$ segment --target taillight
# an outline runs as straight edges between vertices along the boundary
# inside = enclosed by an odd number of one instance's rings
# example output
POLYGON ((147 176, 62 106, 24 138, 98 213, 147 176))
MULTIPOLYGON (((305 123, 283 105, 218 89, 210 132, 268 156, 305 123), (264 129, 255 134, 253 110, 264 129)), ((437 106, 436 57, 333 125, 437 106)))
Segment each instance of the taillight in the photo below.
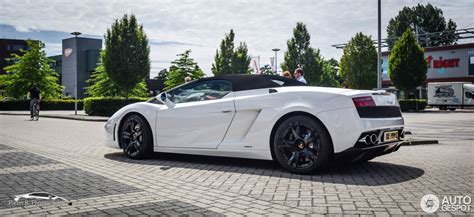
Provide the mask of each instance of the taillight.
POLYGON ((364 97, 360 97, 352 98, 352 99, 356 108, 363 107, 372 107, 376 106, 374 101, 372 97, 370 96, 362 96, 364 97))

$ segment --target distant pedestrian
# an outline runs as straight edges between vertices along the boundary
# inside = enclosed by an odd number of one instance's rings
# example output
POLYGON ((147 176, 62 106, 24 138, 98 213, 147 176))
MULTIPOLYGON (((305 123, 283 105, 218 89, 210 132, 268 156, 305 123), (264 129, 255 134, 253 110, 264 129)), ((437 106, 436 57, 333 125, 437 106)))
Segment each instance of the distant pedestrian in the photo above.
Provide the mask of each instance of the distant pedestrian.
POLYGON ((184 78, 184 82, 187 83, 191 81, 193 79, 189 76, 187 76, 184 78))
POLYGON ((288 78, 290 78, 291 80, 292 77, 290 72, 288 71, 284 71, 282 76, 288 78))
POLYGON ((304 73, 302 69, 301 68, 297 68, 294 73, 295 79, 303 83, 307 84, 307 83, 304 77, 304 73))

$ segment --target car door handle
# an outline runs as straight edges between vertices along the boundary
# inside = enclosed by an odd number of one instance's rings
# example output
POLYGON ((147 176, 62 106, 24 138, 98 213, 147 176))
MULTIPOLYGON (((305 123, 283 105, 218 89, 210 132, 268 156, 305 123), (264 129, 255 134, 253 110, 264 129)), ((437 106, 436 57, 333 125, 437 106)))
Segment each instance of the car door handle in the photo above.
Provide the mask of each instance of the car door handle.
POLYGON ((222 113, 229 113, 233 111, 231 110, 226 110, 222 111, 222 113))

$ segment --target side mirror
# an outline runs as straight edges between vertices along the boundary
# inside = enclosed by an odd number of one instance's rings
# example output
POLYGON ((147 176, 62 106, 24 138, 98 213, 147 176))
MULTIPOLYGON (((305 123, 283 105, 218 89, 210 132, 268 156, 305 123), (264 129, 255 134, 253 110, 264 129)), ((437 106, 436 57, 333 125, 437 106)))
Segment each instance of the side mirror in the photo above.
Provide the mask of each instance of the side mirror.
POLYGON ((167 94, 165 93, 167 92, 164 92, 160 94, 156 97, 157 99, 158 100, 167 106, 167 107, 172 108, 176 105, 171 101, 169 99, 167 94))

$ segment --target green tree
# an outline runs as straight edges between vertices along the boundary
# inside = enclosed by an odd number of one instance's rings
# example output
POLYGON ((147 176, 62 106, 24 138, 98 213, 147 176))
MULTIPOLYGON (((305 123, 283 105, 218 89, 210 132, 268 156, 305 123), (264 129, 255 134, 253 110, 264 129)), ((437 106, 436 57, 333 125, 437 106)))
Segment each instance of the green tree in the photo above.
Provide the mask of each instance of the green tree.
MULTIPOLYGON (((432 33, 446 31, 454 32, 457 26, 455 22, 449 19, 447 23, 443 15, 443 11, 439 8, 435 7, 429 3, 426 5, 418 4, 417 6, 411 7, 405 7, 399 11, 398 15, 390 20, 387 29, 388 38, 394 38, 399 37, 408 29, 415 31, 415 26, 418 26, 419 30, 428 33, 432 33)), ((440 34, 431 34, 427 36, 419 38, 421 45, 426 47, 431 46, 447 45, 455 43, 457 40, 457 36, 445 34, 438 33, 440 34)), ((387 41, 390 49, 392 49, 396 39, 392 39, 387 41)))
POLYGON ((362 33, 357 33, 349 42, 345 47, 340 62, 340 75, 345 82, 350 88, 359 89, 371 89, 376 87, 377 81, 377 53, 374 45, 370 36, 367 36, 362 33))
POLYGON ((396 87, 401 90, 409 91, 413 91, 425 81, 427 76, 427 64, 424 58, 424 53, 423 49, 417 42, 414 33, 408 29, 403 34, 401 38, 396 42, 390 54, 389 59, 389 76, 391 80, 396 87))
POLYGON ((340 83, 338 79, 337 71, 334 65, 333 59, 329 59, 331 60, 323 61, 323 66, 319 86, 328 87, 340 87, 340 83))
POLYGON ((191 50, 186 50, 184 53, 176 55, 179 57, 177 60, 173 61, 171 66, 170 66, 168 78, 165 82, 165 90, 167 90, 184 83, 184 78, 188 76, 192 78, 193 80, 198 79, 204 77, 204 73, 203 72, 195 61, 190 56, 191 50))
MULTIPOLYGON (((89 85, 86 89, 86 94, 93 97, 108 97, 121 96, 125 95, 124 90, 115 84, 109 77, 105 70, 105 67, 101 64, 106 52, 107 51, 103 50, 100 55, 100 62, 99 66, 95 70, 95 71, 87 82, 89 85)), ((141 80, 130 92, 129 96, 140 97, 147 97, 147 90, 145 82, 141 80)))
POLYGON ((233 30, 231 29, 229 34, 226 34, 224 39, 221 41, 220 48, 216 50, 216 54, 214 58, 214 62, 212 65, 211 71, 215 76, 227 74, 246 74, 250 73, 250 66, 251 59, 248 54, 248 50, 247 46, 245 42, 240 42, 239 46, 234 50, 234 39, 235 35, 233 30))
POLYGON ((231 74, 231 68, 232 70, 231 62, 232 64, 232 59, 234 56, 234 39, 235 35, 232 29, 231 29, 229 34, 226 34, 224 39, 221 41, 220 48, 221 49, 217 50, 214 58, 214 62, 211 69, 212 73, 216 76, 226 74, 231 74))
POLYGON ((277 75, 271 67, 271 66, 267 64, 265 65, 264 66, 260 68, 260 74, 265 75, 277 75))
POLYGON ((124 15, 120 20, 116 20, 107 31, 105 37, 105 48, 106 52, 103 59, 103 64, 108 77, 120 88, 124 90, 119 93, 123 96, 128 97, 132 89, 149 76, 150 68, 150 48, 148 44, 148 40, 146 34, 143 29, 143 25, 138 25, 135 15, 124 15))
POLYGON ((250 65, 251 59, 248 54, 248 50, 247 46, 245 42, 241 42, 233 54, 233 56, 231 64, 231 69, 230 71, 234 74, 249 74, 251 71, 250 65))
POLYGON ((322 62, 320 54, 319 49, 315 49, 310 46, 310 35, 306 27, 306 25, 299 21, 296 26, 293 30, 293 37, 287 41, 287 50, 284 55, 284 62, 280 65, 284 71, 289 71, 293 74, 296 68, 301 67, 304 72, 304 76, 309 85, 318 85, 320 81, 322 68, 322 62))
POLYGON ((6 67, 3 69, 8 73, 2 78, 6 96, 17 98, 25 97, 30 88, 31 88, 35 82, 42 91, 42 97, 49 99, 59 98, 64 87, 57 83, 59 75, 48 65, 54 61, 46 57, 46 53, 42 50, 45 46, 42 42, 34 40, 27 40, 28 50, 21 50, 22 55, 12 54, 12 58, 7 59, 10 61, 15 62, 14 64, 6 67))
POLYGON ((163 81, 163 82, 167 80, 168 78, 169 73, 167 69, 166 68, 161 70, 160 71, 156 77, 155 78, 155 79, 163 81))

